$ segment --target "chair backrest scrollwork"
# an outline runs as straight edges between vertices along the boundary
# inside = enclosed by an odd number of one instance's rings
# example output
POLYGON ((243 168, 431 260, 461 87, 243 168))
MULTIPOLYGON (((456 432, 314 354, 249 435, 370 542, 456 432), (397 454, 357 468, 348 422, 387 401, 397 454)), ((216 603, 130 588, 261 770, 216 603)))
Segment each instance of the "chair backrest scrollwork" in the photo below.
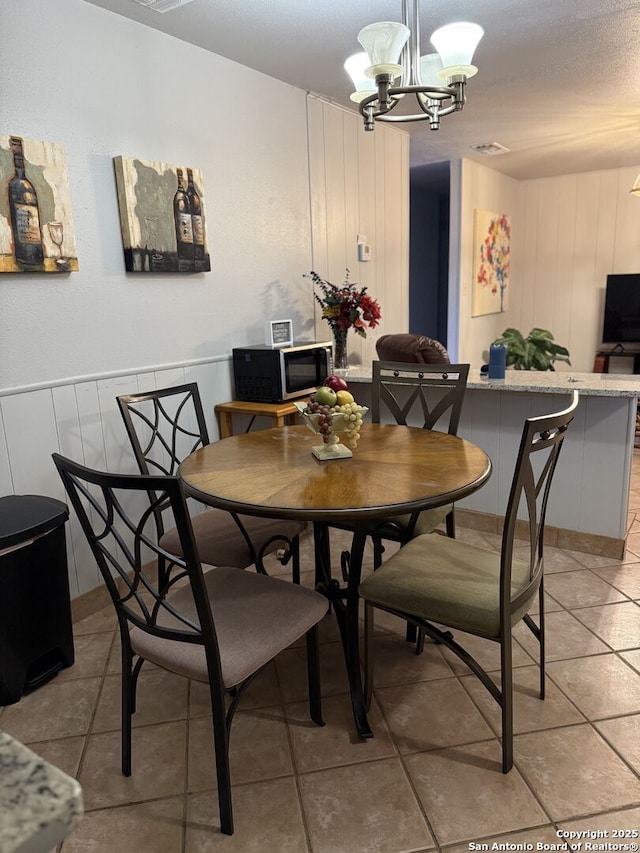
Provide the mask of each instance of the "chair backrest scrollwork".
POLYGON ((453 435, 457 435, 469 370, 469 364, 418 364, 395 362, 374 361, 372 383, 372 422, 379 423, 385 412, 399 424, 439 430, 453 435))

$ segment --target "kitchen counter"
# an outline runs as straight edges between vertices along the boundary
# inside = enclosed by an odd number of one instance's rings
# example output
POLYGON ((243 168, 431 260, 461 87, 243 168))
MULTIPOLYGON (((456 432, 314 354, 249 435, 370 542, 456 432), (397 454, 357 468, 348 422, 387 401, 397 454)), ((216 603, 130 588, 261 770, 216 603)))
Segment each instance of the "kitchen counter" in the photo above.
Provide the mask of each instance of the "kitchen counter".
MULTIPOLYGON (((608 396, 632 398, 640 397, 640 375, 583 373, 563 371, 523 371, 508 369, 504 380, 496 380, 482 377, 479 370, 470 370, 467 388, 522 392, 567 393, 575 389, 583 396, 608 396)), ((347 383, 371 383, 372 369, 358 366, 349 369, 344 376, 347 383)))
POLYGON ((467 387, 476 389, 487 388, 494 390, 522 392, 567 393, 575 389, 583 396, 608 396, 634 398, 640 397, 640 375, 582 373, 545 371, 521 371, 508 369, 504 380, 498 380, 481 377, 479 369, 470 371, 467 387))
MULTIPOLYGON (((640 375, 582 373, 567 371, 525 371, 507 370, 504 380, 485 380, 477 369, 470 372, 458 434, 483 448, 493 461, 493 476, 485 487, 457 505, 468 514, 460 517, 463 523, 486 530, 500 531, 500 518, 504 515, 524 419, 561 410, 567 404, 570 392, 578 389, 580 401, 560 457, 547 512, 547 544, 619 558, 624 554, 631 471, 636 427, 637 399, 640 395, 640 375)), ((371 368, 353 367, 344 376, 357 402, 371 407, 371 368)))
POLYGON ((0 851, 4 853, 48 853, 56 848, 82 816, 83 808, 81 787, 77 781, 43 759, 6 733, 0 731, 0 851))

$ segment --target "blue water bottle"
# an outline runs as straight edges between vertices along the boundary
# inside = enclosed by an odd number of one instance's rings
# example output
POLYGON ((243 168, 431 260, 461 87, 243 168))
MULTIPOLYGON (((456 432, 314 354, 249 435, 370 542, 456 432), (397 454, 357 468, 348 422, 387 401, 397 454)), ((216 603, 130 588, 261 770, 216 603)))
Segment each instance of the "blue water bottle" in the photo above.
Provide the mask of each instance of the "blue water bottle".
POLYGON ((489 357, 489 362, 488 379, 505 379, 506 357, 506 349, 505 345, 492 343, 490 346, 489 357))

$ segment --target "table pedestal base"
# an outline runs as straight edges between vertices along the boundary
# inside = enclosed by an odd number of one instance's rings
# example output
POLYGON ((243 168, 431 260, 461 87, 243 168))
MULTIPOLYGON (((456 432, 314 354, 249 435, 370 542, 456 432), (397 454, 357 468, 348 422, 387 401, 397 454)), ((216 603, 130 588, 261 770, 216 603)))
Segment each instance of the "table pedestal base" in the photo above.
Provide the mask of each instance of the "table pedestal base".
POLYGON ((367 534, 365 530, 357 530, 354 535, 349 564, 349 574, 347 587, 341 586, 338 580, 331 577, 329 530, 325 524, 314 523, 314 539, 316 570, 316 589, 328 598, 336 617, 342 641, 355 725, 359 736, 365 739, 374 737, 367 718, 362 683, 359 655, 358 626, 359 600, 358 591, 365 543, 367 534))

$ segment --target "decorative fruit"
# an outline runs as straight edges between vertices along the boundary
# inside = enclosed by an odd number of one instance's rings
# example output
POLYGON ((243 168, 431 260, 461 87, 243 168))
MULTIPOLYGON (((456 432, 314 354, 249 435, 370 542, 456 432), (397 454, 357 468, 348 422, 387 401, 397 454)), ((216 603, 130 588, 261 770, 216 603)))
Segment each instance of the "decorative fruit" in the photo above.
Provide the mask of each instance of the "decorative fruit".
POLYGON ((335 391, 346 390, 348 386, 345 380, 341 377, 334 375, 330 375, 324 380, 324 385, 329 387, 335 391))
POLYGON ((340 406, 356 402, 353 396, 348 390, 339 390, 336 393, 337 405, 340 406))
POLYGON ((363 411, 367 410, 354 402, 345 404, 337 407, 337 410, 343 414, 345 419, 345 425, 344 429, 345 437, 345 442, 349 447, 354 448, 357 446, 360 436, 360 430, 362 422, 363 411))
MULTIPOLYGON (((341 433, 345 444, 352 449, 358 445, 363 416, 368 410, 356 403, 352 394, 345 387, 334 391, 329 385, 325 384, 312 393, 306 406, 299 405, 301 413, 314 419, 308 424, 313 431, 320 434, 324 443, 329 443, 339 441, 336 433, 341 433)), ((345 384, 341 377, 334 376, 333 379, 345 384)))
POLYGON ((332 407, 336 404, 337 396, 335 391, 328 386, 320 386, 315 393, 315 400, 319 405, 332 407))
POLYGON ((318 430, 322 437, 324 443, 328 442, 332 424, 332 411, 330 407, 326 405, 321 405, 316 401, 311 399, 307 405, 306 413, 310 415, 318 415, 318 430))

